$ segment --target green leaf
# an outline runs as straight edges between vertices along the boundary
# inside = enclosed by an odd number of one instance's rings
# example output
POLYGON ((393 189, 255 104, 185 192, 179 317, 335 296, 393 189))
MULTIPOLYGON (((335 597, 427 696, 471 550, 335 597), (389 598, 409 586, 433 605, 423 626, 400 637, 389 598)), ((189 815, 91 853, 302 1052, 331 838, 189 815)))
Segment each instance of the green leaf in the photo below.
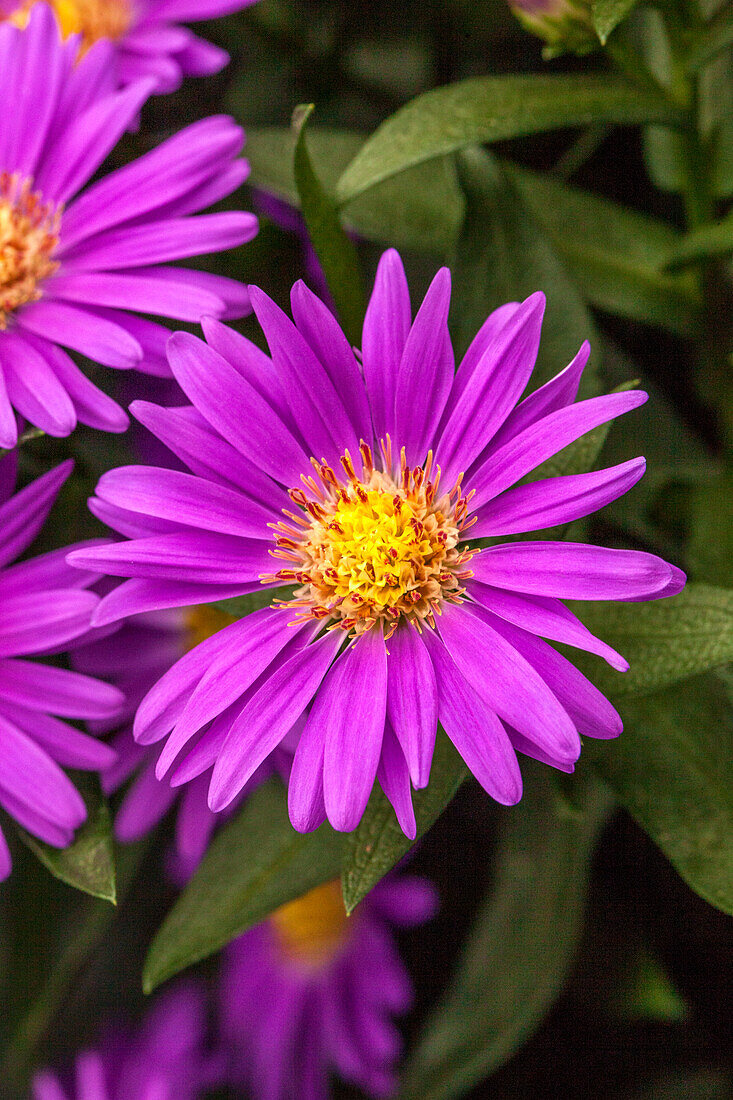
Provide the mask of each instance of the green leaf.
POLYGON ((462 1094, 502 1064, 534 1031, 562 987, 575 950, 581 928, 589 866, 598 834, 608 814, 610 799, 599 785, 585 778, 580 789, 580 812, 569 813, 558 803, 550 774, 528 765, 523 801, 503 814, 504 827, 495 860, 495 880, 487 900, 481 908, 453 980, 427 1024, 423 1036, 405 1068, 400 1100, 445 1100, 462 1094))
POLYGON ((670 254, 682 237, 665 223, 564 183, 548 175, 506 165, 507 174, 518 190, 526 206, 547 234, 557 253, 589 302, 600 309, 647 323, 659 325, 681 335, 689 335, 696 332, 702 305, 694 278, 690 275, 669 274, 664 269, 670 254))
POLYGON ((143 972, 143 989, 148 993, 174 974, 217 951, 232 939, 263 920, 275 909, 324 882, 338 876, 341 863, 342 837, 326 825, 309 834, 296 833, 288 819, 285 793, 279 781, 271 780, 253 793, 235 819, 217 834, 195 874, 165 919, 150 948, 143 972))
MULTIPOLYGON (((621 652, 630 663, 630 671, 622 673, 594 664, 589 674, 601 690, 617 697, 649 692, 722 665, 733 659, 733 590, 702 584, 689 583, 683 592, 674 597, 646 603, 583 603, 574 607, 587 627, 621 652)), ((578 655, 577 662, 589 667, 588 657, 578 655)))
POLYGON ((731 782, 731 760, 733 756, 733 711, 723 683, 716 674, 705 675, 673 689, 623 702, 624 731, 618 739, 610 742, 585 740, 583 750, 623 804, 658 845, 686 882, 707 901, 728 913, 733 913, 733 789, 731 782))
POLYGON ((689 40, 687 56, 685 60, 685 67, 689 73, 695 73, 710 61, 715 56, 733 44, 733 8, 728 4, 724 4, 722 8, 710 22, 694 34, 689 40))
MULTIPOLYGON (((400 249, 426 251, 444 258, 454 247, 463 213, 463 200, 457 181, 452 158, 445 157, 417 167, 376 187, 343 208, 342 213, 344 226, 366 240, 390 244, 400 249)), ((300 204, 292 172, 294 136, 291 130, 282 128, 248 130, 247 156, 251 166, 250 184, 273 193, 297 208, 300 204)), ((339 176, 364 143, 366 136, 354 132, 321 128, 309 128, 308 145, 315 171, 326 188, 333 188, 339 176)))
POLYGON ((598 122, 609 122, 627 125, 645 122, 680 122, 679 112, 665 100, 621 78, 605 75, 601 76, 573 75, 516 75, 477 77, 435 89, 415 98, 383 123, 369 139, 342 175, 337 186, 338 202, 346 203, 383 180, 419 163, 470 146, 564 127, 585 126, 598 122))
POLYGON ((696 487, 692 494, 690 521, 691 532, 687 552, 687 560, 691 571, 696 579, 711 584, 733 588, 733 474, 727 473, 696 487))
POLYGON ((640 0, 592 0, 591 13, 592 22, 602 44, 605 45, 608 37, 618 24, 625 20, 640 0))
MULTIPOLYGON (((416 841, 410 841, 403 833, 396 820, 393 807, 376 784, 359 826, 346 839, 342 872, 342 889, 347 912, 351 913, 355 907, 379 881, 409 850, 416 841)), ((428 787, 413 793, 413 803, 417 826, 417 840, 429 829, 453 797, 469 772, 444 732, 439 728, 428 787)))
POLYGON ((718 222, 693 230, 676 243, 666 258, 666 265, 670 270, 713 256, 721 256, 733 253, 733 215, 729 215, 718 222))
POLYGON ((257 610, 270 606, 275 599, 286 600, 292 597, 293 586, 284 586, 272 588, 264 588, 242 596, 213 601, 211 605, 234 619, 238 619, 246 616, 257 610))
POLYGON ((94 800, 88 800, 88 819, 76 832, 74 842, 66 849, 57 849, 35 838, 23 830, 19 830, 21 837, 42 863, 54 876, 70 886, 100 899, 116 904, 116 885, 114 852, 111 821, 107 803, 100 797, 94 800))
POLYGON ((336 203, 323 186, 313 168, 306 144, 307 122, 315 107, 311 104, 298 106, 293 113, 293 128, 296 134, 296 142, 293 157, 293 172, 308 232, 324 273, 345 333, 352 344, 359 344, 365 309, 360 270, 355 246, 342 227, 336 203))
MULTIPOLYGON (((521 300, 540 288, 547 294, 547 305, 538 360, 533 377, 533 386, 538 387, 556 374, 569 362, 585 339, 593 341, 598 359, 597 336, 592 319, 577 288, 558 259, 554 250, 503 169, 491 154, 478 148, 462 150, 456 157, 459 180, 465 196, 466 213, 453 264, 454 290, 452 309, 452 329, 457 350, 464 350, 490 311, 507 301, 521 300)), ((590 366, 583 378, 583 397, 597 392, 598 383, 590 366)))

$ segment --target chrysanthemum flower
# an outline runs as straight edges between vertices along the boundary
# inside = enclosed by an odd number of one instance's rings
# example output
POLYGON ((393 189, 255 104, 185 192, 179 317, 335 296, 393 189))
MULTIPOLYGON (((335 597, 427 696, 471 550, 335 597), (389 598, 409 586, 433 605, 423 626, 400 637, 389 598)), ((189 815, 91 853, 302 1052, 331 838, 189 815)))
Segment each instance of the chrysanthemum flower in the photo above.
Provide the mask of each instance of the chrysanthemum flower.
POLYGON ((158 764, 159 777, 194 753, 214 764, 208 803, 217 812, 227 805, 288 732, 305 717, 288 786, 291 821, 300 830, 312 829, 326 818, 340 831, 356 827, 377 777, 408 836, 416 834, 409 787, 428 783, 438 721, 484 788, 501 803, 514 804, 522 795, 516 750, 570 772, 580 752, 580 734, 608 738, 621 732, 621 720, 609 701, 544 638, 588 650, 623 671, 626 661, 584 627, 562 599, 641 600, 671 595, 685 583, 681 572, 650 553, 544 540, 506 542, 480 548, 477 539, 498 539, 569 523, 613 500, 633 486, 645 471, 642 457, 605 470, 520 484, 539 465, 590 430, 644 403, 646 394, 632 390, 573 403, 589 349, 585 343, 569 367, 517 405, 531 377, 540 337, 544 295, 502 307, 485 321, 455 374, 447 323, 451 282, 447 268, 437 274, 413 322, 402 262, 391 250, 381 260, 364 327, 360 363, 329 310, 300 283, 292 291, 293 322, 258 288, 249 289, 273 359, 216 321, 204 322, 208 343, 178 332, 167 345, 172 370, 193 407, 166 410, 142 401, 131 406, 136 415, 189 466, 191 474, 141 466, 116 469, 102 476, 91 508, 127 540, 71 555, 70 562, 129 579, 104 599, 96 614, 99 623, 144 610, 218 600, 267 586, 293 586, 283 599, 226 627, 183 657, 143 700, 135 720, 136 740, 148 745, 167 737, 158 764))
POLYGON ((220 276, 167 266, 170 261, 237 246, 256 234, 257 219, 245 211, 189 216, 233 192, 247 175, 246 161, 237 158, 244 134, 230 118, 213 117, 194 124, 145 155, 88 186, 79 196, 152 91, 151 81, 138 81, 119 92, 109 85, 112 46, 100 42, 75 64, 77 42, 62 43, 54 16, 45 3, 33 8, 26 31, 9 24, 0 25, 0 94, 5 112, 0 135, 0 447, 13 447, 17 437, 14 408, 35 425, 54 436, 68 435, 79 421, 104 430, 124 431, 128 420, 120 407, 91 383, 63 348, 68 348, 106 366, 169 373, 163 352, 168 330, 134 312, 194 322, 205 314, 237 318, 250 310, 246 287, 220 276))
POLYGON ((219 815, 208 808, 207 795, 212 766, 188 782, 186 768, 171 777, 171 784, 154 776, 160 747, 139 745, 132 736, 132 718, 142 698, 185 652, 232 621, 230 617, 208 606, 183 611, 176 609, 133 616, 112 633, 107 630, 94 631, 70 654, 73 667, 81 672, 104 679, 119 688, 125 697, 124 709, 110 720, 87 723, 95 733, 115 732, 110 744, 117 757, 101 774, 103 792, 111 796, 130 780, 114 817, 114 832, 122 844, 137 841, 155 827, 173 807, 177 805, 174 844, 169 870, 177 883, 187 881, 203 857, 215 828, 229 818, 246 794, 270 775, 275 764, 287 775, 295 745, 287 755, 284 750, 261 766, 237 798, 219 815))
MULTIPOLYGON (((121 708, 123 697, 117 689, 78 673, 39 662, 34 658, 63 651, 87 631, 98 597, 86 590, 96 577, 69 567, 65 561, 66 547, 14 565, 10 564, 30 545, 42 527, 59 490, 71 471, 71 462, 64 463, 13 495, 14 459, 11 455, 0 461, 0 807, 29 832, 59 849, 71 843, 74 831, 86 818, 84 801, 60 765, 92 771, 108 767, 115 758, 112 749, 67 724, 63 719, 108 719, 121 708)), ((9 876, 12 858, 0 829, 0 880, 9 876)))
POLYGON ((33 1076, 32 1100, 199 1100, 208 1089, 222 1083, 222 1058, 205 1050, 206 1009, 203 991, 192 982, 187 982, 162 995, 147 1015, 137 1031, 110 1031, 97 1049, 83 1051, 77 1056, 74 1072, 67 1074, 44 1070, 33 1076))
POLYGON ((276 911, 268 920, 234 941, 224 950, 221 986, 222 1040, 231 1060, 232 1084, 247 1088, 254 1100, 325 1100, 329 1093, 328 1078, 332 1071, 374 1097, 392 1094, 395 1084, 393 1070, 401 1049, 401 1038, 392 1018, 407 1011, 412 1002, 412 984, 397 950, 391 927, 410 928, 429 920, 438 908, 436 895, 428 880, 406 875, 384 879, 347 919, 338 882, 327 883, 276 911))
MULTIPOLYGON (((157 93, 171 92, 179 87, 184 77, 209 75, 220 71, 229 62, 229 54, 198 36, 179 23, 209 20, 241 10, 256 0, 47 0, 54 12, 63 36, 79 35, 83 53, 103 38, 115 46, 110 55, 111 76, 116 84, 123 85, 143 77, 151 80, 157 93)), ((22 28, 27 25, 29 15, 38 0, 0 0, 0 20, 5 19, 22 28)))

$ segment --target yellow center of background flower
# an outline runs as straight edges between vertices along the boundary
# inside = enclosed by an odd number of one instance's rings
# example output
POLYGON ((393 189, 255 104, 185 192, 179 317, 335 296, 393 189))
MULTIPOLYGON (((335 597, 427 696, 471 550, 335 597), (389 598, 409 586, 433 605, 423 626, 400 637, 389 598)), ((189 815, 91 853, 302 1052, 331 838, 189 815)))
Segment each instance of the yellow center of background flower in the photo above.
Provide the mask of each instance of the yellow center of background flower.
MULTIPOLYGON (((121 38, 128 30, 132 21, 132 12, 127 0, 48 0, 56 15, 63 37, 78 33, 82 36, 80 56, 96 42, 103 38, 114 40, 121 38)), ((9 21, 22 28, 26 26, 30 11, 36 0, 24 0, 9 17, 9 21)))
POLYGON ((236 621, 235 617, 231 616, 212 605, 198 605, 187 611, 185 615, 185 650, 189 651, 218 632, 225 627, 236 621))
POLYGON ((51 259, 51 255, 58 242, 60 215, 59 209, 43 202, 40 194, 31 190, 31 182, 2 171, 0 175, 0 330, 6 327, 8 314, 24 304, 41 298, 39 283, 57 269, 58 263, 51 259))
POLYGON ((341 949, 349 934, 349 919, 346 914, 339 879, 315 888, 300 898, 286 904, 274 912, 269 919, 279 946, 287 957, 310 966, 320 965, 328 961, 341 949))
POLYGON ((461 581, 471 575, 464 567, 474 551, 458 546, 466 523, 467 502, 457 484, 449 493, 439 494, 440 470, 431 477, 431 456, 424 467, 410 469, 403 458, 399 478, 374 468, 370 449, 362 444, 363 473, 358 478, 348 453, 340 460, 349 481, 340 481, 330 467, 313 462, 320 484, 313 478, 304 479, 307 492, 292 489, 290 496, 306 515, 287 514, 289 522, 279 523, 276 555, 294 564, 262 580, 300 584, 293 599, 281 606, 297 608, 301 622, 309 618, 333 619, 333 624, 358 635, 381 621, 388 638, 403 617, 419 626, 424 618, 434 626, 434 614, 439 614, 443 601, 456 601, 462 594, 461 581))

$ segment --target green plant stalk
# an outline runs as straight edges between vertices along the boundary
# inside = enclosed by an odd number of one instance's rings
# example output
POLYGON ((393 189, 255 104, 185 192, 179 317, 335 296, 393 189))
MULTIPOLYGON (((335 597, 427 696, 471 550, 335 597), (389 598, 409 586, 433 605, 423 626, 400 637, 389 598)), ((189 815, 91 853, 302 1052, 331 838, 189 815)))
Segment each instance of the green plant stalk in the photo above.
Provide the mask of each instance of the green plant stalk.
MULTIPOLYGON (((713 412, 721 438, 729 454, 733 451, 733 378, 727 356, 731 349, 730 302, 726 289, 726 281, 720 262, 714 259, 706 259, 696 265, 703 306, 703 322, 697 352, 697 387, 701 400, 713 412)), ((698 75, 685 75, 681 62, 677 76, 687 93, 689 124, 682 133, 681 154, 685 216, 688 231, 714 224, 716 220, 716 207, 711 175, 712 151, 701 130, 700 121, 698 75)))

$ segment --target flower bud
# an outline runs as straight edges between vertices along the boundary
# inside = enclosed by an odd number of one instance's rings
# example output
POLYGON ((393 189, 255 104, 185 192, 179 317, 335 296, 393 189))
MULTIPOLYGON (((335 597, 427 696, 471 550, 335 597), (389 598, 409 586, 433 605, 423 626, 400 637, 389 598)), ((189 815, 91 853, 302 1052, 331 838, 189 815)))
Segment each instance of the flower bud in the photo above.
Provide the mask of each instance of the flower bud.
POLYGON ((599 46, 599 40, 591 20, 591 0, 509 0, 511 10, 527 30, 545 41, 543 56, 547 59, 555 57, 565 52, 572 52, 580 55, 590 53, 599 46))

